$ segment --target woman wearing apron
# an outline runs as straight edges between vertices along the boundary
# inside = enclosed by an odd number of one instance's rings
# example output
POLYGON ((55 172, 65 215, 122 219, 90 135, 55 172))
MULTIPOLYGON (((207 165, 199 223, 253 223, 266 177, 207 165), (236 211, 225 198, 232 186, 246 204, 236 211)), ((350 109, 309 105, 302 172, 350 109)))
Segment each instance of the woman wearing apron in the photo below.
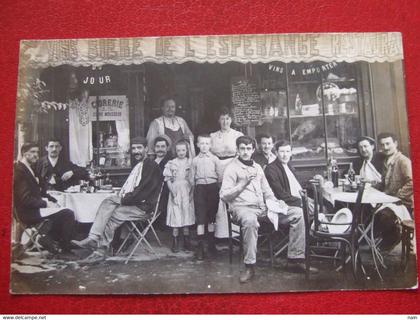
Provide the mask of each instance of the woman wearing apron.
MULTIPOLYGON (((154 152, 154 142, 157 137, 161 135, 167 135, 170 139, 172 155, 174 155, 174 147, 176 142, 182 139, 185 139, 191 143, 193 140, 193 135, 188 125, 184 119, 175 115, 176 109, 176 104, 174 98, 167 98, 163 100, 162 111, 162 116, 153 120, 150 125, 147 135, 148 147, 148 154, 153 156, 154 152)), ((194 149, 192 145, 190 149, 194 149)))
MULTIPOLYGON (((218 131, 210 134, 212 143, 211 152, 217 156, 220 159, 223 166, 223 171, 230 162, 235 158, 237 153, 236 139, 244 134, 231 128, 232 120, 232 115, 228 109, 225 108, 221 110, 219 117, 219 122, 221 129, 218 131)), ((226 208, 225 204, 220 199, 219 207, 216 219, 215 237, 220 238, 226 238, 229 236, 228 231, 228 224, 226 208)))

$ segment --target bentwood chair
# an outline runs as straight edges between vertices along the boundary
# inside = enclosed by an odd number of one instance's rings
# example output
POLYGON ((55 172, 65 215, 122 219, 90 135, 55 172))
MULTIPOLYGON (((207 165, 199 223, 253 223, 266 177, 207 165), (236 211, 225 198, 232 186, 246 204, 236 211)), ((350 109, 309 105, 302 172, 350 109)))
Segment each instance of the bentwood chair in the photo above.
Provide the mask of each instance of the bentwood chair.
POLYGON ((146 238, 149 232, 151 232, 159 245, 161 247, 161 242, 153 226, 153 225, 160 215, 161 213, 159 205, 162 193, 164 182, 162 182, 159 193, 153 212, 150 213, 150 217, 145 220, 135 220, 127 221, 128 229, 128 233, 115 254, 119 254, 128 242, 133 239, 134 243, 125 261, 125 265, 130 260, 139 246, 142 246, 145 250, 150 252, 154 254, 158 258, 159 258, 156 252, 149 242, 146 238))
POLYGON ((351 265, 354 278, 357 279, 359 271, 362 268, 359 254, 358 239, 358 223, 362 208, 362 200, 364 189, 364 184, 360 185, 358 191, 355 205, 352 211, 352 222, 340 223, 327 222, 332 218, 333 214, 325 214, 328 221, 319 221, 319 204, 320 186, 316 183, 312 184, 314 195, 314 208, 313 225, 311 228, 307 191, 303 189, 301 193, 302 198, 305 228, 305 233, 306 237, 305 246, 305 256, 306 278, 309 279, 309 272, 311 263, 313 259, 324 259, 341 260, 343 265, 343 270, 346 263, 346 247, 349 251, 351 265), (347 230, 341 233, 329 233, 324 226, 336 226, 341 225, 349 226, 347 230), (340 245, 342 252, 342 256, 337 258, 336 252, 337 248, 325 244, 335 243, 340 245), (332 250, 334 254, 330 255, 326 254, 328 250, 332 250))

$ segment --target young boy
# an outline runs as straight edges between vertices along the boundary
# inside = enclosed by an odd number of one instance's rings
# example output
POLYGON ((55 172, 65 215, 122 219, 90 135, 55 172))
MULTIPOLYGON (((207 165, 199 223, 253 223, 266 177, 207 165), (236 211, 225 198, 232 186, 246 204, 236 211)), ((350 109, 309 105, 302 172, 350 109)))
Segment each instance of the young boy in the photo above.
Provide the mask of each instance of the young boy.
POLYGON ((192 160, 192 172, 195 186, 194 193, 194 201, 196 218, 198 241, 196 256, 198 260, 204 260, 204 241, 205 227, 207 224, 208 238, 208 251, 213 254, 217 252, 214 241, 214 235, 216 214, 218 209, 219 197, 219 185, 222 179, 222 170, 220 160, 209 151, 211 146, 211 139, 210 135, 199 135, 197 139, 197 145, 201 152, 192 160))

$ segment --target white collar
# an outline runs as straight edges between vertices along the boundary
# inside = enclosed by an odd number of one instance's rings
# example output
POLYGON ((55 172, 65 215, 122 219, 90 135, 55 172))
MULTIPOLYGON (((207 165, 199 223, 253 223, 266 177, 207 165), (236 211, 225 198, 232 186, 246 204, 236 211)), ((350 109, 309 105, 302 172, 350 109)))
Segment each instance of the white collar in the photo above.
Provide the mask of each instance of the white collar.
POLYGON ((56 158, 52 158, 48 156, 48 159, 52 166, 55 167, 58 161, 58 157, 56 158))

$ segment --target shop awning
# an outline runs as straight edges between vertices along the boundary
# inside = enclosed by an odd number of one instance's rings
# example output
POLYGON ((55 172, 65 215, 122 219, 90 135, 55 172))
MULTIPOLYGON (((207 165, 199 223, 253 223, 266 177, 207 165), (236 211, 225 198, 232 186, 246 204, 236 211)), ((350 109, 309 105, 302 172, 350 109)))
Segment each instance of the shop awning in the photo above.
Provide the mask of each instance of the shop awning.
POLYGON ((400 33, 351 33, 297 34, 239 35, 215 36, 157 37, 105 39, 30 40, 21 40, 20 68, 42 68, 50 66, 68 65, 77 66, 100 66, 106 64, 120 65, 141 64, 146 62, 161 63, 182 63, 190 61, 200 63, 223 63, 231 61, 246 63, 271 62, 275 61, 288 62, 334 61, 341 62, 365 61, 370 62, 390 62, 403 59, 402 37, 400 33))

